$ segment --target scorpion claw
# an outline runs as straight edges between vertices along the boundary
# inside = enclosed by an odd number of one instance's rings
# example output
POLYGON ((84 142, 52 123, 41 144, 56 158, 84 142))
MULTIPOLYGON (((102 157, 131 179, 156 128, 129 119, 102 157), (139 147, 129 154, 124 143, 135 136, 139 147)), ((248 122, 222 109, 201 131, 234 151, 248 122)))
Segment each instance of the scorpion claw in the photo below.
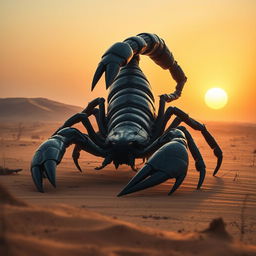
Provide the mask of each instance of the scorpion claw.
POLYGON ((149 176, 152 171, 152 167, 150 165, 146 164, 141 168, 141 169, 130 181, 126 186, 118 195, 119 196, 124 195, 123 192, 129 189, 140 182, 144 179, 149 176))
POLYGON ((176 178, 175 184, 173 186, 171 190, 168 194, 169 195, 171 195, 175 190, 176 192, 176 190, 182 183, 186 175, 182 175, 184 176, 178 176, 180 177, 176 178))
POLYGON ((44 193, 42 182, 43 178, 43 175, 41 169, 37 166, 36 166, 32 168, 31 171, 33 180, 39 192, 44 193))
POLYGON ((146 171, 142 169, 141 170, 131 181, 118 195, 119 196, 121 196, 135 192, 160 184, 164 182, 170 178, 165 172, 159 171, 156 172, 151 175, 152 176, 146 175, 147 172, 149 174, 151 171, 146 170, 146 171))
POLYGON ((44 163, 44 167, 46 175, 51 184, 55 187, 56 187, 56 169, 57 163, 53 160, 48 160, 44 163))
POLYGON ((142 190, 162 183, 169 179, 173 178, 177 179, 172 189, 169 194, 172 194, 181 184, 186 176, 188 163, 188 156, 187 151, 184 145, 176 141, 172 141, 165 144, 159 149, 150 157, 148 161, 132 179, 127 185, 119 194, 118 196, 120 196, 142 190), (174 156, 176 152, 180 152, 180 157, 174 157, 174 156), (167 158, 169 160, 169 164, 166 163, 167 158))
POLYGON ((46 177, 53 186, 56 187, 56 167, 57 165, 61 160, 65 152, 66 145, 64 142, 64 137, 58 136, 60 135, 55 135, 48 140, 44 142, 40 145, 33 158, 31 164, 31 172, 34 183, 39 192, 44 192, 43 185, 43 178, 45 178, 46 177))

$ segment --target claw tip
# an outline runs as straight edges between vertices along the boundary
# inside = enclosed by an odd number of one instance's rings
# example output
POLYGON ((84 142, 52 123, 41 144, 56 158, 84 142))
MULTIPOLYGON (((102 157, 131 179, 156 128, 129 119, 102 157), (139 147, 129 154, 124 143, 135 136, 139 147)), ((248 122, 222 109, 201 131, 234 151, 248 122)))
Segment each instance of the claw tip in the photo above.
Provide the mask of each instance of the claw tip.
POLYGON ((125 193, 122 191, 116 196, 119 197, 126 195, 128 193, 125 193))

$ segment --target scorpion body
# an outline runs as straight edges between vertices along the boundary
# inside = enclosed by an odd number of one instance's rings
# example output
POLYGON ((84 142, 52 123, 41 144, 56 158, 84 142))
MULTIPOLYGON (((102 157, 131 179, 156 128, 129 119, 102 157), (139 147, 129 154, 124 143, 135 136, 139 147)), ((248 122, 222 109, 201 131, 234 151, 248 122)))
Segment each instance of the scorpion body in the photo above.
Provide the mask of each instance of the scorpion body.
POLYGON ((154 101, 154 97, 151 91, 150 85, 140 69, 136 60, 132 60, 127 66, 123 68, 113 84, 110 88, 109 92, 108 101, 108 129, 110 130, 118 124, 125 121, 138 123, 146 130, 150 132, 150 128, 154 122, 155 110, 154 101))
POLYGON ((135 171, 135 158, 149 158, 145 164, 121 192, 119 196, 138 191, 159 184, 171 178, 176 178, 175 183, 169 194, 171 194, 180 186, 186 175, 188 167, 188 157, 187 148, 190 150, 195 161, 196 169, 200 172, 197 188, 201 188, 205 175, 205 165, 202 157, 192 137, 187 129, 179 124, 183 122, 194 129, 200 131, 218 159, 214 174, 218 173, 222 160, 222 151, 215 140, 203 124, 198 122, 176 107, 169 107, 165 110, 166 103, 176 99, 180 96, 186 80, 186 76, 163 41, 156 34, 142 33, 135 37, 131 37, 122 42, 115 44, 106 51, 95 73, 92 84, 92 91, 104 72, 106 77, 106 86, 109 91, 107 102, 107 113, 105 113, 105 98, 97 98, 88 104, 84 110, 68 119, 53 135, 50 139, 43 143, 35 153, 31 166, 31 171, 34 182, 39 191, 43 193, 42 177, 46 176, 55 187, 55 179, 56 167, 60 162, 68 146, 75 144, 72 156, 77 167, 81 171, 78 161, 81 149, 104 159, 101 166, 96 168, 98 170, 113 162, 116 168, 121 164, 127 164, 135 171), (140 54, 148 55, 156 63, 164 69, 168 69, 177 84, 175 93, 161 95, 157 114, 155 107, 155 100, 149 83, 139 66, 140 54), (81 121, 87 130, 88 134, 84 134, 71 126, 81 121), (96 133, 88 118, 90 115, 94 115, 100 130, 96 133), (167 123, 173 115, 177 116, 166 129, 167 123))
POLYGON ((120 73, 114 82, 110 87, 108 99, 108 111, 107 115, 109 140, 113 143, 117 142, 121 145, 116 151, 119 155, 114 163, 117 168, 119 164, 128 164, 134 167, 134 158, 131 157, 125 161, 124 159, 125 153, 118 153, 123 151, 130 152, 124 147, 129 145, 129 143, 133 143, 131 136, 133 134, 137 135, 140 128, 140 134, 143 134, 142 139, 136 146, 141 147, 148 142, 152 133, 152 126, 155 120, 155 114, 154 97, 151 91, 150 85, 143 73, 138 65, 138 58, 135 58, 130 61, 128 65, 121 69, 120 73), (125 133, 122 137, 122 139, 110 139, 116 135, 121 132, 125 133))

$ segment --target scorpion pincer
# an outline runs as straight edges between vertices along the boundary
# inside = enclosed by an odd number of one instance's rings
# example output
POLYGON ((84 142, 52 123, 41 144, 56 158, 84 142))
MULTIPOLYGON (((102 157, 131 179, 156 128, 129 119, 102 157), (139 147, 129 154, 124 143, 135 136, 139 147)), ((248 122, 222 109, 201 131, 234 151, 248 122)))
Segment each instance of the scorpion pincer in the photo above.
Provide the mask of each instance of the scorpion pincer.
POLYGON ((39 192, 43 192, 43 177, 47 177, 52 185, 56 187, 56 167, 61 161, 67 147, 74 144, 73 159, 76 166, 81 171, 78 161, 81 149, 96 156, 104 158, 101 166, 96 168, 98 170, 113 162, 117 169, 122 163, 128 165, 135 170, 135 159, 140 158, 148 160, 144 165, 118 195, 120 196, 142 190, 164 182, 169 179, 174 178, 175 182, 169 194, 173 193, 183 181, 186 175, 188 167, 188 148, 195 161, 195 167, 199 173, 198 190, 201 186, 205 177, 206 168, 203 158, 190 133, 184 126, 179 126, 182 122, 194 129, 200 131, 217 158, 217 164, 213 174, 217 174, 222 162, 222 151, 213 137, 207 130, 205 126, 192 118, 180 109, 172 106, 165 109, 166 103, 179 98, 187 78, 163 40, 154 34, 142 33, 136 36, 128 38, 122 42, 116 43, 105 52, 96 70, 92 83, 92 91, 101 77, 105 72, 106 87, 109 91, 107 102, 107 112, 105 112, 105 98, 97 98, 88 104, 84 110, 68 119, 49 139, 40 145, 33 158, 31 166, 32 178, 39 192), (155 100, 149 83, 139 66, 140 55, 147 55, 157 64, 164 69, 168 69, 177 84, 174 93, 161 95, 157 114, 155 108, 155 100), (87 135, 71 126, 79 122, 87 129, 87 135), (95 131, 89 119, 91 115, 95 116, 99 131, 95 131), (173 115, 175 117, 168 127, 167 124, 173 115))

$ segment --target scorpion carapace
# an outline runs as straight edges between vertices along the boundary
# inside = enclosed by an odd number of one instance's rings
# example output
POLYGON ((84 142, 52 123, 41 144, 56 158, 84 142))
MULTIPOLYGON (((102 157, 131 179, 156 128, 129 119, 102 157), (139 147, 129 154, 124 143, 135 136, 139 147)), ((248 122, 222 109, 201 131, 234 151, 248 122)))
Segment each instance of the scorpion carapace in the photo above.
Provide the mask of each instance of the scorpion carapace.
POLYGON ((192 128, 200 131, 208 144, 212 148, 217 159, 217 165, 212 175, 216 175, 221 165, 222 159, 222 152, 215 140, 203 124, 198 122, 176 107, 169 107, 165 110, 166 103, 179 98, 186 80, 186 76, 163 41, 155 34, 143 33, 129 38, 110 47, 102 57, 94 76, 92 84, 92 91, 105 71, 106 88, 109 88, 107 111, 105 114, 105 98, 97 98, 88 104, 84 110, 68 119, 47 141, 40 145, 34 156, 31 166, 31 171, 34 182, 39 191, 43 193, 43 177, 47 177, 53 186, 56 186, 56 167, 61 161, 67 147, 73 144, 75 145, 72 156, 76 166, 81 171, 78 161, 81 150, 103 158, 102 165, 96 168, 98 170, 113 162, 116 168, 121 164, 127 164, 135 171, 135 158, 149 159, 123 190, 118 194, 120 196, 154 186, 172 178, 176 179, 174 185, 169 194, 173 193, 180 185, 186 176, 188 165, 188 157, 187 148, 191 151, 197 171, 200 173, 197 188, 200 188, 204 180, 206 167, 200 152, 188 130, 179 124, 183 122, 192 128), (174 93, 161 95, 157 114, 155 108, 155 100, 149 83, 139 66, 139 58, 141 54, 147 55, 156 63, 164 69, 168 69, 177 85, 174 93), (78 122, 82 123, 87 130, 87 134, 82 133, 78 129, 70 127, 78 122), (90 115, 95 115, 98 127, 98 132, 95 131, 89 120, 90 115), (176 117, 166 129, 168 122, 173 115, 176 117))

